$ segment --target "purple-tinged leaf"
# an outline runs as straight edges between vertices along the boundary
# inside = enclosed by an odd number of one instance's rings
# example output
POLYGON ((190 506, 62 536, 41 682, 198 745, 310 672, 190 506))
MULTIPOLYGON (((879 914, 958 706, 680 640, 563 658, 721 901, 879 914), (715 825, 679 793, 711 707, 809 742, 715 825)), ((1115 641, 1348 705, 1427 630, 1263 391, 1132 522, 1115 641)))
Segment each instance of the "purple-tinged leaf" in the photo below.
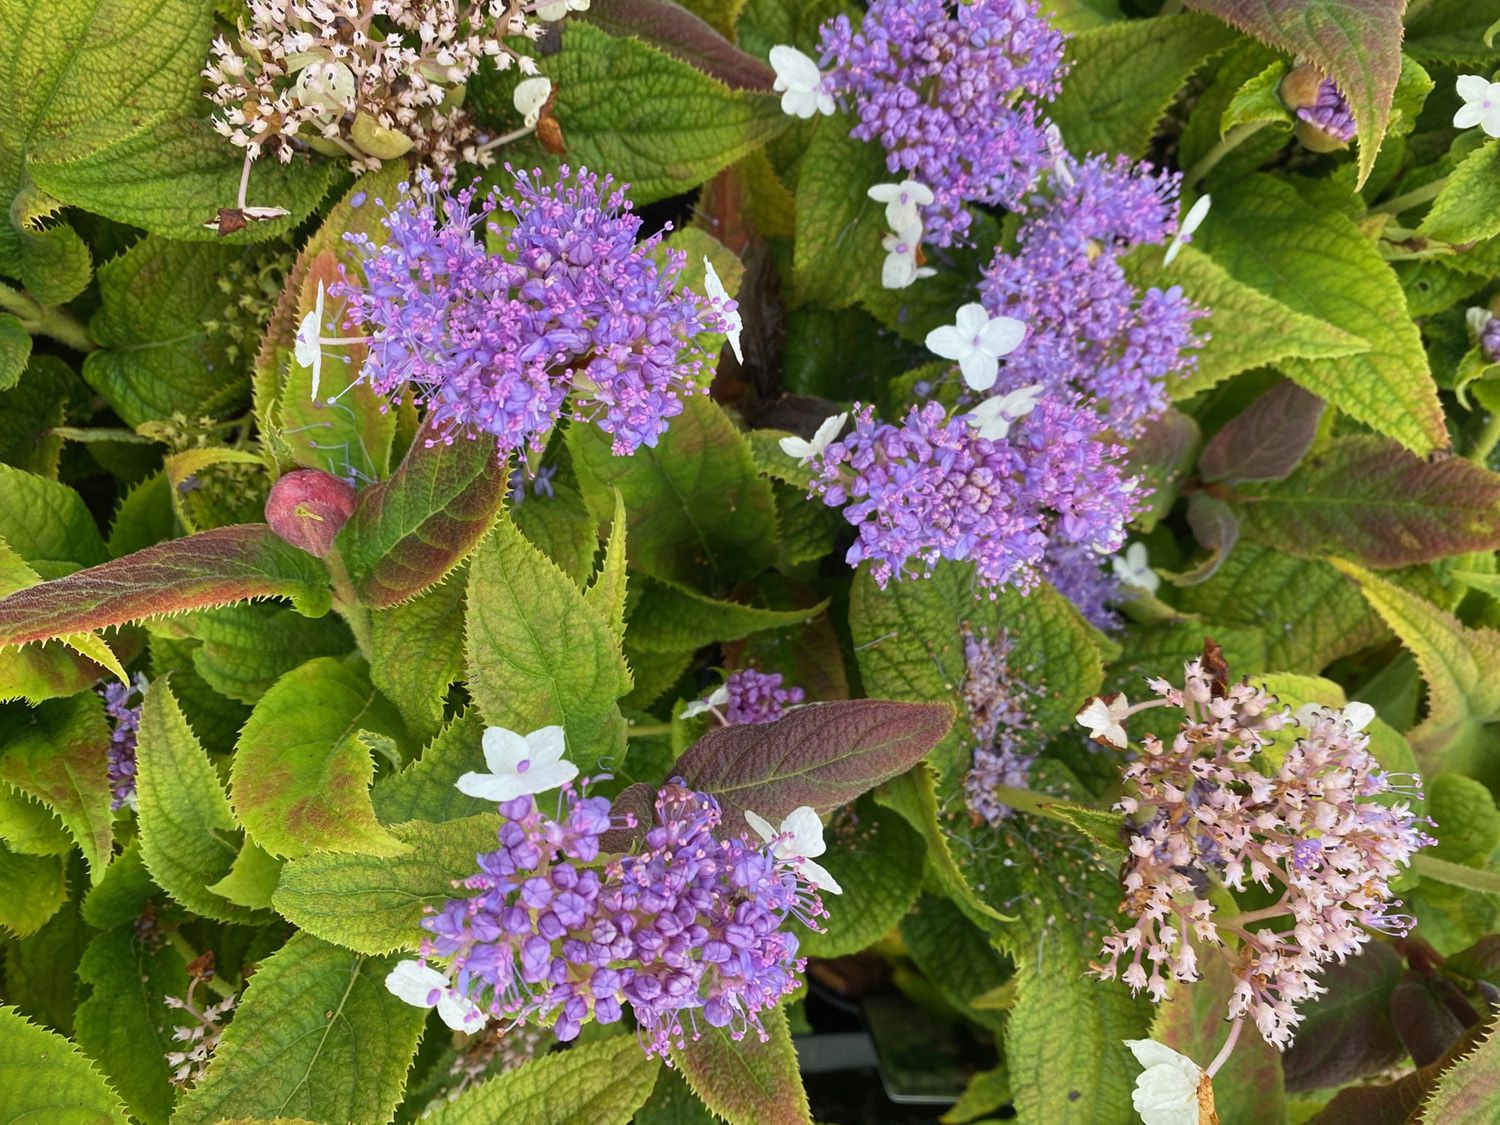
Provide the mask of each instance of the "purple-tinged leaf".
POLYGON ((1199 471, 1205 479, 1240 482, 1281 480, 1293 472, 1313 443, 1326 406, 1321 399, 1290 381, 1284 381, 1255 399, 1245 411, 1225 425, 1206 445, 1199 460, 1199 471))
POLYGON ((810 1111, 785 1013, 779 1006, 761 1015, 769 1039, 762 1043, 753 1034, 736 1041, 727 1028, 702 1027, 702 1035, 671 1051, 672 1060, 695 1093, 718 1117, 731 1122, 751 1122, 781 1125, 811 1125, 810 1111))
POLYGON ((1490 1032, 1476 1050, 1460 1059, 1438 1079, 1435 1089, 1423 1105, 1421 1119, 1432 1125, 1493 1125, 1500 1102, 1500 1032, 1496 1032, 1491 1024, 1490 1032))
POLYGON ((1390 1014, 1395 1029, 1411 1058, 1420 1067, 1437 1062, 1463 1035, 1465 1026, 1451 1009, 1442 994, 1443 988, 1454 989, 1455 985, 1439 978, 1409 978, 1397 984, 1391 995, 1390 1014))
POLYGON ((155 617, 267 597, 287 597, 305 616, 321 616, 330 606, 327 570, 318 560, 278 538, 266 524, 244 524, 221 528, 155 545, 131 555, 17 591, 0 600, 0 646, 43 640, 155 617))
POLYGON ((1443 966, 1445 972, 1500 987, 1500 934, 1489 934, 1481 938, 1472 945, 1447 958, 1443 966))
MULTIPOLYGON (((1486 1026, 1480 1024, 1469 1029, 1442 1059, 1409 1073, 1389 1084, 1352 1086, 1340 1091, 1315 1118, 1310 1119, 1309 1125, 1408 1125, 1440 1079, 1460 1059, 1472 1052, 1484 1037, 1486 1026)), ((1428 1125, 1449 1125, 1448 1120, 1428 1118, 1428 1125)))
POLYGON ((112 857, 111 790, 106 768, 109 734, 101 699, 91 691, 67 699, 51 700, 34 709, 6 711, 0 723, 0 781, 35 799, 54 811, 82 851, 95 882, 112 857))
POLYGON ((1400 74, 1404 6, 1403 0, 1186 0, 1186 7, 1213 15, 1279 49, 1306 59, 1335 81, 1351 106, 1360 141, 1358 185, 1362 186, 1372 168, 1390 120, 1392 103, 1400 74))
POLYGON ((364 604, 381 609, 408 600, 442 580, 465 559, 490 528, 507 494, 506 466, 497 456, 493 436, 455 435, 450 444, 424 426, 392 477, 360 492, 353 515, 337 536, 337 549, 364 604))
POLYGON ((1197 423, 1192 417, 1170 408, 1158 417, 1147 422, 1141 433, 1130 444, 1127 461, 1130 472, 1143 480, 1144 489, 1150 489, 1145 501, 1147 507, 1135 520, 1143 532, 1149 532, 1170 510, 1177 497, 1180 485, 1191 469, 1201 445, 1201 434, 1197 423))
POLYGON ((1373 942, 1357 956, 1326 968, 1319 980, 1329 990, 1304 1007, 1304 1021, 1292 1046, 1282 1056, 1287 1089, 1295 1092, 1343 1086, 1385 1069, 1399 1061, 1404 1050, 1390 1019, 1390 995, 1402 977, 1403 961, 1388 944, 1373 942))
POLYGON ((1215 574, 1232 552, 1240 537, 1240 524, 1234 509, 1224 502, 1205 492, 1194 492, 1188 499, 1186 517, 1188 525, 1198 543, 1209 551, 1209 556, 1197 565, 1172 578, 1177 585, 1189 586, 1205 582, 1215 574))
POLYGON ((1457 456, 1427 461, 1408 452, 1392 441, 1372 435, 1341 438, 1309 458, 1286 480, 1250 488, 1238 510, 1247 534, 1296 556, 1306 558, 1336 556, 1380 569, 1424 563, 1473 551, 1500 549, 1500 476, 1457 456))
POLYGON ((615 37, 634 36, 718 79, 732 89, 769 91, 775 79, 775 73, 766 62, 743 51, 728 40, 706 21, 670 0, 595 0, 584 18, 615 37))
POLYGON ((775 723, 725 726, 709 732, 680 756, 674 770, 695 788, 713 794, 723 806, 725 825, 736 832, 743 823, 743 812, 750 809, 775 823, 799 806, 807 805, 824 814, 917 764, 944 736, 954 720, 950 704, 857 700, 810 705, 793 711, 775 723))

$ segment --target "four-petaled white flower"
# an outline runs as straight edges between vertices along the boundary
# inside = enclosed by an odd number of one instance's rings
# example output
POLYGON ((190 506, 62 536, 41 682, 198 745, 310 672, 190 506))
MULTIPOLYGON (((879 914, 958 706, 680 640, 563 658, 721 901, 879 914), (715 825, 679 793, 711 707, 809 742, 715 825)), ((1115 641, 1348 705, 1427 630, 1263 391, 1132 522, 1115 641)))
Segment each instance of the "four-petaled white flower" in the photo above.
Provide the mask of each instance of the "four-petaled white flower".
POLYGON ((995 441, 1005 439, 1013 423, 1032 412, 1044 390, 1043 384, 1031 384, 985 400, 968 413, 969 424, 984 439, 995 441))
POLYGON ((1089 730, 1091 738, 1106 745, 1122 750, 1128 746, 1128 735, 1122 723, 1130 713, 1128 701, 1121 692, 1105 696, 1095 696, 1084 705, 1075 716, 1076 721, 1089 730))
POLYGON ((922 225, 918 220, 905 229, 891 232, 883 237, 882 244, 887 253, 882 270, 882 287, 889 289, 904 289, 917 280, 934 275, 937 271, 928 267, 918 267, 917 252, 921 241, 922 225))
POLYGON ((578 767, 563 758, 566 746, 563 728, 552 724, 524 736, 501 727, 489 727, 483 735, 482 746, 489 773, 466 772, 457 780, 456 787, 467 795, 499 803, 552 790, 572 780, 579 772, 578 767))
POLYGON ((488 1022, 485 1013, 470 999, 451 987, 448 978, 436 969, 413 960, 403 960, 387 975, 385 982, 387 989, 401 1000, 416 1007, 431 1009, 436 1006, 440 1018, 451 1029, 472 1034, 480 1030, 488 1022))
POLYGON ((338 60, 312 62, 300 70, 294 85, 294 92, 299 103, 312 109, 325 118, 340 116, 353 107, 357 86, 353 72, 346 64, 338 60))
POLYGON ((1314 703, 1305 704, 1297 709, 1294 716, 1299 725, 1309 726, 1322 715, 1340 718, 1353 731, 1362 731, 1376 718, 1376 711, 1372 706, 1361 701, 1353 701, 1340 708, 1328 707, 1314 703))
POLYGON ((908 231, 915 225, 919 233, 921 228, 918 208, 932 204, 935 195, 930 188, 916 180, 908 179, 898 183, 878 184, 869 188, 867 194, 873 201, 886 203, 886 224, 895 232, 908 231))
POLYGON ((1017 319, 1004 316, 990 316, 981 304, 971 303, 958 308, 955 324, 943 326, 933 330, 927 335, 925 342, 928 349, 942 358, 957 360, 965 382, 974 390, 987 390, 996 382, 1000 358, 1014 350, 1025 339, 1025 325, 1017 319))
POLYGON ((1466 323, 1473 337, 1479 338, 1492 318, 1492 313, 1487 307, 1471 306, 1466 309, 1466 323))
POLYGON ((294 354, 296 362, 301 366, 310 369, 312 374, 311 399, 316 402, 319 390, 322 358, 321 341, 321 327, 324 311, 325 292, 323 283, 319 281, 314 307, 301 321, 295 337, 294 354))
POLYGON ((1205 193, 1193 205, 1182 219, 1179 229, 1169 244, 1163 261, 1163 265, 1170 265, 1180 253, 1182 246, 1190 242, 1193 234, 1202 224, 1209 212, 1211 204, 1211 196, 1205 193))
POLYGON ((1138 541, 1132 543, 1122 552, 1111 559, 1111 566, 1114 576, 1124 584, 1140 588, 1151 594, 1155 594, 1160 585, 1160 577, 1150 568, 1148 551, 1144 543, 1138 541))
POLYGON ((836 108, 834 98, 826 89, 823 76, 813 59, 794 47, 787 45, 772 46, 769 55, 769 61, 776 74, 774 90, 782 93, 781 106, 784 113, 807 120, 818 113, 831 116, 836 108))
POLYGON ((591 0, 545 0, 537 6, 535 14, 540 20, 552 22, 564 19, 570 11, 587 11, 590 6, 591 0))
POLYGON ((529 128, 537 125, 542 109, 552 92, 552 84, 550 79, 544 76, 539 76, 525 79, 518 83, 513 94, 513 103, 516 110, 523 118, 524 125, 529 128))
POLYGON ((744 818, 764 841, 772 842, 772 854, 777 858, 787 862, 815 888, 839 895, 843 891, 832 875, 811 858, 821 855, 826 851, 821 820, 811 806, 802 806, 795 809, 784 818, 779 828, 774 828, 768 820, 747 809, 744 818))
POLYGON ((1465 103, 1456 113, 1453 120, 1454 127, 1465 129, 1479 125, 1488 136, 1500 138, 1500 82, 1492 82, 1479 75, 1468 74, 1457 77, 1456 90, 1465 103))
MULTIPOLYGON (((1189 1058, 1154 1040, 1124 1040, 1136 1060, 1146 1069, 1137 1077, 1131 1103, 1146 1125, 1200 1125, 1200 1089, 1208 1080, 1202 1069, 1189 1058)), ((1211 1084, 1208 1089, 1208 1104, 1212 1105, 1211 1084)))
POLYGON ((1071 169, 1069 156, 1059 128, 1055 123, 1049 123, 1045 130, 1046 145, 1052 158, 1052 171, 1058 182, 1067 188, 1075 186, 1076 180, 1071 169))
POLYGON ((727 685, 721 685, 703 699, 692 701, 685 705, 679 716, 684 719, 693 718, 705 713, 712 711, 717 713, 717 709, 726 705, 730 699, 727 685))
POLYGON ((780 439, 779 446, 784 453, 800 461, 806 461, 818 456, 832 443, 848 419, 848 413, 844 412, 825 419, 820 425, 810 441, 796 436, 780 439))
POLYGON ((737 309, 728 309, 731 298, 709 258, 705 255, 705 292, 726 322, 726 335, 737 360, 743 363, 744 359, 741 347, 741 335, 743 327, 743 320, 737 309))

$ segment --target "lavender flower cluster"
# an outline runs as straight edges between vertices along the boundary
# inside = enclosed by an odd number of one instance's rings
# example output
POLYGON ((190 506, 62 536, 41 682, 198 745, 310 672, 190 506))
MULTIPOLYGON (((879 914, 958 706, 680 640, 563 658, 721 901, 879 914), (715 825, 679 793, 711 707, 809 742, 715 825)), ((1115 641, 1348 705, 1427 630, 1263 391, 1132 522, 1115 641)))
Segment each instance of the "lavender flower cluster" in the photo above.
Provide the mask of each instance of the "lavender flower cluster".
POLYGON ((136 803, 136 746, 144 694, 148 685, 145 677, 138 672, 129 684, 112 681, 102 688, 106 712, 113 722, 107 754, 107 775, 112 794, 111 805, 112 811, 127 806, 134 808, 136 803))
POLYGON ((963 782, 968 808, 976 819, 995 826, 1010 816, 1012 809, 997 798, 997 787, 1027 788, 1030 771, 1045 738, 1032 713, 1043 690, 1027 683, 1023 673, 1011 666, 1014 639, 1004 631, 994 639, 965 627, 963 635, 966 675, 962 693, 975 743, 972 765, 963 782))
POLYGON ((1386 773, 1370 752, 1365 727, 1374 711, 1359 702, 1338 710, 1310 706, 1293 715, 1266 692, 1247 683, 1229 684, 1198 660, 1187 664, 1184 688, 1152 680, 1158 699, 1129 708, 1118 700, 1107 708, 1118 717, 1154 705, 1182 709, 1185 718, 1171 743, 1146 736, 1139 757, 1124 771, 1125 795, 1118 805, 1131 831, 1123 910, 1135 923, 1106 937, 1099 974, 1164 999, 1170 978, 1189 982, 1199 976, 1192 940, 1219 945, 1231 934, 1240 951, 1229 958, 1236 984, 1226 1013, 1230 1019, 1251 1018, 1267 1042, 1284 1050, 1301 1018, 1295 1005, 1326 990, 1314 979, 1324 964, 1358 953, 1373 929, 1405 935, 1414 921, 1398 912, 1390 884, 1421 847, 1431 844, 1407 798, 1420 796, 1419 779, 1386 773), (1247 890, 1251 883, 1272 895, 1274 904, 1228 917, 1216 914, 1211 889, 1247 890), (1276 766, 1266 766, 1262 755, 1277 732, 1289 726, 1303 732, 1276 766))
POLYGON ((1052 98, 1060 89, 1064 36, 1049 25, 1030 0, 981 0, 952 7, 946 0, 872 0, 858 30, 843 14, 822 26, 820 46, 830 92, 851 102, 859 120, 851 135, 883 144, 888 170, 931 187, 933 198, 921 213, 926 240, 942 247, 962 240, 971 222, 965 203, 1000 204, 1014 209, 1051 157, 1046 128, 1037 103, 1052 98))
POLYGON ((750 666, 733 672, 726 678, 724 686, 727 696, 724 718, 731 724, 775 722, 781 718, 786 708, 803 703, 804 693, 801 687, 783 687, 782 673, 763 673, 750 666))
POLYGON ((658 792, 654 820, 640 851, 600 864, 601 836, 618 823, 607 799, 583 796, 564 786, 559 817, 544 816, 531 795, 504 802, 498 850, 477 856, 480 871, 462 885, 479 894, 454 900, 422 923, 431 936, 423 942, 423 958, 447 958, 446 985, 435 975, 433 1004, 455 1004, 464 1027, 493 1015, 521 1023, 553 1020, 558 1040, 573 1039, 588 1019, 611 1024, 631 1010, 648 1054, 661 1054, 695 1036, 697 1013, 712 1027, 727 1027, 736 1039, 752 1028, 765 1037, 758 1015, 796 988, 794 974, 802 968, 796 937, 783 927, 789 915, 812 927, 824 911, 816 891, 772 843, 752 845, 723 831, 718 802, 674 779, 658 792))
POLYGON ((697 336, 726 331, 728 304, 714 303, 678 285, 686 257, 678 252, 658 253, 660 232, 638 243, 641 221, 613 179, 563 167, 556 182, 546 182, 540 172, 515 171, 512 194, 479 197, 472 186, 449 196, 424 175, 406 186, 384 219, 386 239, 349 235, 360 251, 365 282, 340 281, 329 292, 348 299, 347 324, 371 334, 361 378, 386 396, 413 392, 450 441, 462 430, 497 436, 501 456, 526 446, 539 450, 571 397, 571 414, 610 433, 617 455, 655 444, 687 396, 701 391, 698 381, 706 356, 697 336), (483 242, 484 229, 505 240, 505 253, 489 253, 483 242), (510 213, 508 225, 489 221, 497 209, 510 213))

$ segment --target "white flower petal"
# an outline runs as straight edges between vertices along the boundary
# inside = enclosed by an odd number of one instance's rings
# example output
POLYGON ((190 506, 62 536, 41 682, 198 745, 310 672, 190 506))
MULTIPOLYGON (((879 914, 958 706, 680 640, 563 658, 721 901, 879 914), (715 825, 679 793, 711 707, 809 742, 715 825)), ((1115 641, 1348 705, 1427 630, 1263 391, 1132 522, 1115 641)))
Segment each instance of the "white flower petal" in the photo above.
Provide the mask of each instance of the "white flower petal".
POLYGON ((800 461, 808 459, 814 455, 813 448, 807 440, 796 436, 781 438, 778 444, 782 451, 788 456, 800 461))
POLYGON ((519 764, 529 758, 531 751, 526 738, 516 732, 500 727, 488 727, 482 737, 482 746, 486 764, 494 774, 514 774, 519 764))
POLYGON ((534 127, 538 122, 542 108, 551 95, 552 89, 551 80, 543 75, 522 80, 515 88, 513 102, 516 111, 521 115, 526 126, 534 127))
POLYGON ((974 390, 982 391, 990 389, 998 378, 999 362, 995 355, 982 349, 973 349, 959 357, 960 370, 967 385, 974 390))
POLYGON ((916 280, 920 272, 917 268, 914 253, 891 252, 886 255, 882 268, 882 287, 888 289, 904 289, 916 280))
POLYGON ((385 985, 390 992, 405 1002, 416 1007, 431 1008, 437 1001, 429 999, 435 990, 444 992, 448 987, 448 981, 444 974, 430 966, 424 966, 413 960, 403 960, 392 969, 385 979, 385 985))
POLYGON ((826 852, 826 845, 823 838, 823 825, 815 810, 808 806, 800 806, 786 816, 781 825, 781 832, 791 835, 790 842, 794 849, 792 854, 806 858, 816 857, 826 852))
POLYGON ((775 45, 769 51, 769 61, 777 76, 777 88, 809 91, 818 87, 822 79, 822 75, 813 59, 795 47, 788 45, 775 45))
POLYGON ((836 438, 848 419, 848 412, 843 412, 826 418, 819 426, 812 440, 812 449, 815 454, 821 454, 836 438))
POLYGON ((566 750, 566 739, 564 728, 558 725, 550 725, 532 732, 524 738, 527 749, 527 759, 530 763, 529 769, 549 766, 561 761, 566 750))
POLYGON ((738 310, 729 310, 724 307, 731 299, 727 291, 709 258, 705 255, 705 290, 711 301, 715 304, 726 323, 726 336, 738 361, 743 363, 744 358, 741 346, 742 318, 738 310))
POLYGON ((1376 716, 1375 709, 1370 705, 1361 701, 1352 701, 1343 708, 1342 715, 1345 722, 1354 730, 1364 730, 1376 716))
POLYGON ((979 334, 981 343, 986 350, 998 357, 1007 355, 1020 345, 1026 334, 1026 326, 1021 320, 1005 316, 997 316, 989 319, 979 334))
POLYGON ((443 995, 437 1005, 438 1014, 445 1024, 452 1030, 473 1034, 482 1029, 488 1021, 483 1011, 471 1000, 453 989, 448 989, 443 995))
POLYGON ((1479 337, 1491 318, 1490 310, 1486 307, 1472 306, 1466 310, 1466 322, 1472 336, 1479 337))
POLYGON ((868 197, 874 201, 887 203, 897 200, 901 193, 901 185, 894 183, 883 183, 871 186, 867 191, 868 197))
POLYGON ((1125 1040, 1126 1044, 1145 1069, 1137 1078, 1132 1095, 1132 1104, 1146 1125, 1200 1125, 1198 1088, 1204 1077, 1202 1071, 1193 1061, 1163 1045, 1150 1040, 1125 1040))
POLYGON ((843 894, 842 889, 836 880, 825 868, 809 859, 803 857, 793 865, 800 875, 818 890, 836 894, 843 894))
POLYGON ((490 773, 466 772, 457 779, 454 786, 461 792, 468 796, 498 804, 514 799, 522 794, 514 789, 513 781, 516 775, 502 775, 490 773))
POLYGON ((1479 124, 1484 117, 1485 113, 1483 105, 1477 102, 1470 102, 1460 107, 1453 117, 1453 125, 1460 129, 1467 129, 1479 124))
POLYGON ((1117 693, 1108 697, 1097 696, 1087 702, 1075 717, 1076 721, 1089 730, 1090 736, 1095 740, 1122 750, 1128 745, 1128 734, 1121 723, 1129 706, 1123 695, 1117 693))
POLYGON ((1481 75, 1467 74, 1458 76, 1456 80, 1456 90, 1461 99, 1466 102, 1481 101, 1486 95, 1490 84, 1488 80, 1481 75))
POLYGON ((972 340, 980 336, 990 320, 987 310, 979 302, 962 305, 957 311, 955 322, 958 331, 966 340, 972 340))
POLYGON ((944 325, 929 332, 925 339, 925 346, 932 352, 942 358, 956 360, 964 353, 968 342, 959 328, 952 325, 944 325))
POLYGON ((777 834, 775 828, 768 820, 751 810, 746 810, 744 815, 747 822, 763 841, 769 841, 777 834))

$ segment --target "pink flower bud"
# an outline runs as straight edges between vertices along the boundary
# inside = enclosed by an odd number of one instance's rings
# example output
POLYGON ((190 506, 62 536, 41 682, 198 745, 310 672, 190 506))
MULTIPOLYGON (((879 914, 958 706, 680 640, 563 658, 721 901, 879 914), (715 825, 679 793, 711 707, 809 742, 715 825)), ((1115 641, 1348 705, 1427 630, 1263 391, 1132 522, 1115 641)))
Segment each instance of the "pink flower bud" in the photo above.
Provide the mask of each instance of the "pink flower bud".
POLYGON ((293 471, 279 478, 271 489, 266 506, 266 520, 276 534, 289 543, 318 557, 325 557, 332 548, 336 534, 353 513, 356 495, 354 488, 343 480, 320 470, 305 469, 293 471))

